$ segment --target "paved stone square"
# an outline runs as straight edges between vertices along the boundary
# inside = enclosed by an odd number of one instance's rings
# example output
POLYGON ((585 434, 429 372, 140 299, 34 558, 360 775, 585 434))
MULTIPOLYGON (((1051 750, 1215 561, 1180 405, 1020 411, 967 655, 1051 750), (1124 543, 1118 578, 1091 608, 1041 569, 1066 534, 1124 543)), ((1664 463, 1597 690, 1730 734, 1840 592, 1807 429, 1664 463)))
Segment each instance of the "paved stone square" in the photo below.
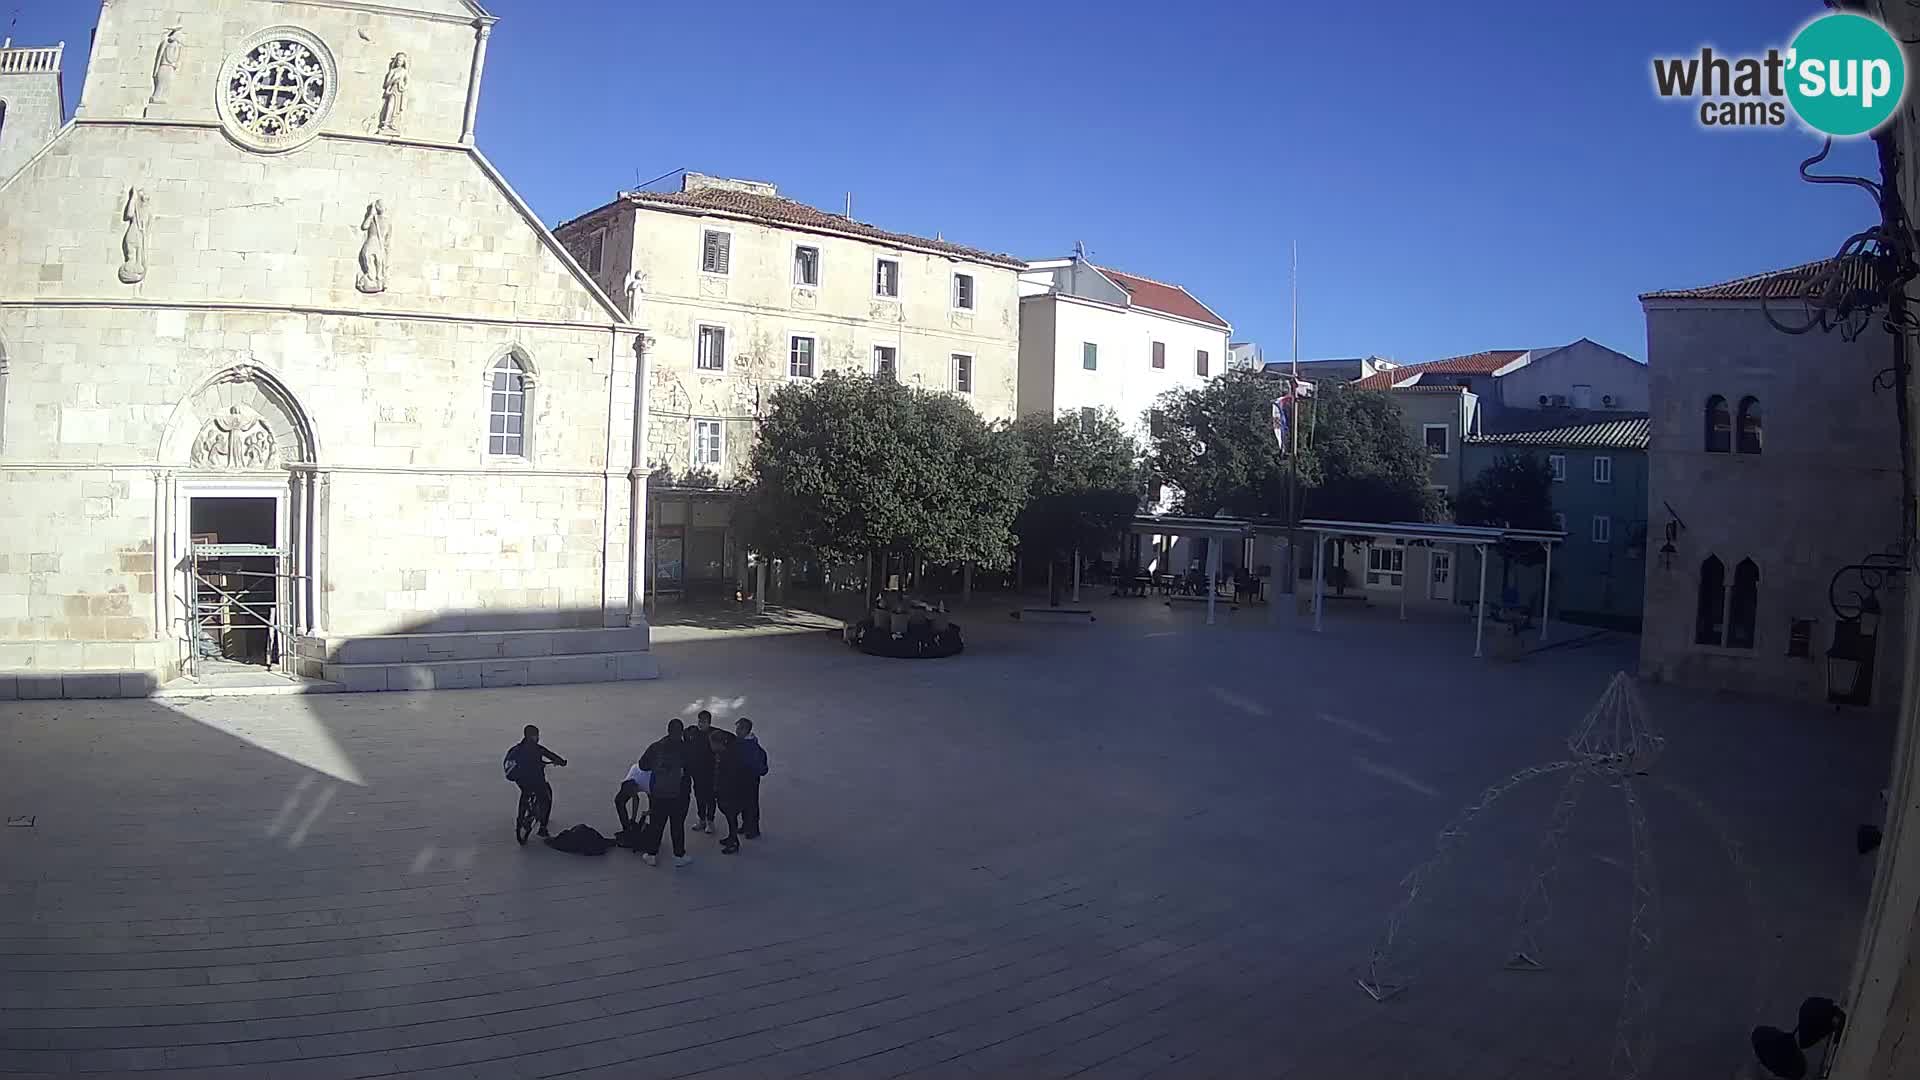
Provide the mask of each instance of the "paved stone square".
MULTIPOLYGON (((1 809, 35 824, 0 830, 0 1074, 272 1078, 704 1077, 1605 1077, 1626 959, 1629 847, 1620 793, 1590 782, 1568 835, 1538 974, 1502 971, 1521 891, 1555 797, 1552 779, 1522 785, 1482 817, 1409 924, 1411 990, 1377 1005, 1353 983, 1408 871, 1429 855, 1441 824, 1515 769, 1564 757, 1563 738, 1634 650, 1615 636, 1501 665, 1470 659, 1470 628, 1341 614, 1319 635, 1242 610, 1207 628, 1197 612, 1142 600, 1102 602, 1095 626, 1015 624, 990 604, 966 616, 971 650, 953 661, 896 661, 855 654, 828 633, 683 635, 656 646, 665 677, 653 683, 411 694, 0 705, 1 809), (593 860, 515 844, 499 756, 530 720, 572 765, 553 771, 556 827, 584 820, 611 834, 614 786, 667 717, 753 715, 770 753, 765 836, 733 858, 694 834, 692 866, 650 868, 620 849, 593 860)), ((1644 785, 1661 889, 1653 1077, 1728 1077, 1755 1022, 1788 1023, 1801 996, 1842 991, 1871 869, 1851 848, 1884 780, 1890 726, 1854 715, 1654 690, 1644 696, 1671 745, 1644 785)))

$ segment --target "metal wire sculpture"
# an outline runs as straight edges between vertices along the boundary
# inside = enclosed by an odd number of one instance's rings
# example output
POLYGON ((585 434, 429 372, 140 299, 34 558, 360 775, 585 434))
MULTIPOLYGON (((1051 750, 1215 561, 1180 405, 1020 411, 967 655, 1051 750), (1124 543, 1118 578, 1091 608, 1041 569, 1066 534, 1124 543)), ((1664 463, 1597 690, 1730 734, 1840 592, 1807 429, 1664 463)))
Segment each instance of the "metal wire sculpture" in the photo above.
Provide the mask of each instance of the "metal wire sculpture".
MULTIPOLYGON (((1440 829, 1432 855, 1402 879, 1403 891, 1356 982, 1374 1001, 1384 1001, 1406 989, 1412 980, 1405 967, 1411 921, 1422 898, 1430 895, 1462 846, 1470 827, 1505 795, 1528 782, 1546 776, 1564 775, 1522 895, 1504 966, 1513 971, 1543 971, 1549 966, 1539 939, 1553 915, 1552 888, 1569 829, 1589 781, 1619 791, 1629 829, 1631 894, 1628 916, 1628 942, 1619 1007, 1612 1039, 1610 1074, 1618 1080, 1641 1080, 1649 1075, 1657 1044, 1652 1022, 1659 994, 1658 962, 1662 933, 1661 900, 1642 784, 1668 792, 1703 819, 1719 841, 1740 883, 1757 932, 1766 939, 1743 852, 1720 816, 1692 791, 1647 777, 1665 748, 1629 676, 1619 672, 1566 740, 1569 758, 1523 768, 1483 790, 1477 799, 1440 829)), ((1765 976, 1755 990, 1763 992, 1765 976)))

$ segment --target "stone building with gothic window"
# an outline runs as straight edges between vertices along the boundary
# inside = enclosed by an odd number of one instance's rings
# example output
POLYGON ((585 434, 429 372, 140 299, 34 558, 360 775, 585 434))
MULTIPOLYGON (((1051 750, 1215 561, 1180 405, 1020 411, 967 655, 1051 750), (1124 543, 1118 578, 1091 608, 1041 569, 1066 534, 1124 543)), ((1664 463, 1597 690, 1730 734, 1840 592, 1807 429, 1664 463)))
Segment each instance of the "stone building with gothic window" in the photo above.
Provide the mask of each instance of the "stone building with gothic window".
POLYGON ((631 549, 636 437, 644 431, 635 329, 473 145, 491 16, 469 0, 106 0, 75 117, 0 187, 0 431, 0 696, 137 692, 179 674, 242 660, 329 679, 358 690, 648 677, 654 673, 646 624, 633 602, 640 552, 631 549))

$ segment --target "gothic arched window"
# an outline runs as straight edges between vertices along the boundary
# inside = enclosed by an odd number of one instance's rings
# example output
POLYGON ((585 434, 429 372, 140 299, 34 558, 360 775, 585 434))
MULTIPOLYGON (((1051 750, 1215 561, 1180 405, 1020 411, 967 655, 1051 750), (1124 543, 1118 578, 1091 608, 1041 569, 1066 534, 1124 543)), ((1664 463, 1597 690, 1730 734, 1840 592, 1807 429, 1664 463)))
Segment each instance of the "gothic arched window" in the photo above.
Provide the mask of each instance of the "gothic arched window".
POLYGON ((527 422, 533 382, 529 366, 517 351, 501 357, 491 368, 489 390, 488 455, 494 457, 527 458, 528 435, 527 422))
POLYGON ((1724 645, 1725 577, 1724 564, 1715 556, 1709 556, 1702 562, 1699 577, 1695 640, 1697 644, 1724 645))
POLYGON ((1745 396, 1739 403, 1737 415, 1737 451, 1742 454, 1760 454, 1762 450, 1762 414, 1760 404, 1755 396, 1745 396))
POLYGON ((1732 448, 1732 419, 1727 400, 1718 394, 1707 399, 1705 411, 1705 450, 1709 453, 1729 453, 1732 448))
POLYGON ((1727 647, 1749 649, 1754 648, 1759 572, 1757 565, 1749 558, 1741 561, 1735 568, 1727 622, 1727 647))

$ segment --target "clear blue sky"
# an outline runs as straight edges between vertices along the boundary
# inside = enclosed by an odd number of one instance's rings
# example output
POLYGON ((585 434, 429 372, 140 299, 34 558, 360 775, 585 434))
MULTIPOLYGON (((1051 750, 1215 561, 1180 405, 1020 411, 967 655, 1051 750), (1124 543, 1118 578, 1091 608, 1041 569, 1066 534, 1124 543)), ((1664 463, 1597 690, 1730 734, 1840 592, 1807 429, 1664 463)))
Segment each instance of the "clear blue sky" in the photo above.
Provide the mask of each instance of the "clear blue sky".
MULTIPOLYGON (((479 131, 480 145, 549 224, 604 203, 620 188, 677 168, 776 181, 785 195, 834 209, 851 189, 858 219, 1032 258, 1064 254, 1082 239, 1099 262, 1187 286, 1277 359, 1289 348, 1287 243, 1300 244, 1302 357, 1381 353, 1408 363, 1482 349, 1560 343, 1584 336, 1644 357, 1639 291, 1709 282, 1822 257, 1873 216, 1863 193, 1800 183, 1795 164, 1819 145, 1805 131, 1706 132, 1686 106, 1655 99, 1648 67, 1652 55, 1779 46, 1822 8, 1811 0, 1621 0, 1608 4, 1477 3, 1275 4, 1111 0, 1102 4, 698 3, 608 0, 482 0, 502 20, 491 45, 479 131)), ((99 6, 92 0, 0 0, 0 16, 17 6, 22 43, 63 39, 83 47, 99 6)), ((1861 141, 1838 147, 1833 162, 1870 173, 1872 147, 1861 141)), ((67 81, 70 101, 79 95, 78 56, 67 81)))

